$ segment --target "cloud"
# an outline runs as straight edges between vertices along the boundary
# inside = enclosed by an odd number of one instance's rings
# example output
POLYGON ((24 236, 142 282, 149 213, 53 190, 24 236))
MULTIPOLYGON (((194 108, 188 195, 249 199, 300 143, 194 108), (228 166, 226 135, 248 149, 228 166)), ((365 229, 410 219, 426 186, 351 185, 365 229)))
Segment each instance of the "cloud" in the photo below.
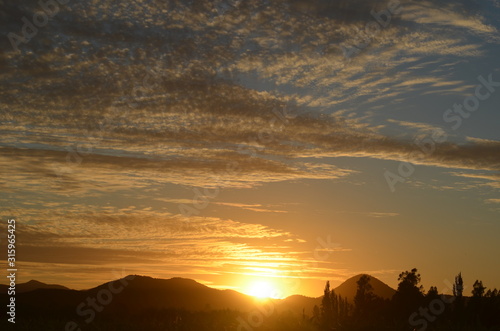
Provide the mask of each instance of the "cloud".
POLYGON ((369 215, 368 216, 376 218, 392 217, 399 216, 399 213, 395 213, 379 212, 371 212, 367 214, 369 215))
POLYGON ((273 209, 266 208, 261 204, 246 204, 238 203, 220 202, 216 202, 213 204, 219 205, 233 207, 239 208, 256 212, 280 213, 286 213, 289 211, 273 209))
MULTIPOLYGON (((17 235, 19 239, 19 253, 24 256, 23 263, 48 263, 56 265, 92 265, 96 266, 134 264, 134 268, 141 268, 144 274, 147 270, 147 266, 158 267, 167 264, 171 267, 173 272, 179 269, 192 270, 195 264, 195 269, 208 271, 221 267, 220 272, 226 270, 225 264, 237 265, 243 268, 270 265, 280 265, 284 267, 296 259, 296 253, 290 251, 290 247, 284 244, 287 239, 294 239, 298 237, 290 233, 258 224, 247 224, 235 221, 215 218, 191 217, 189 222, 177 215, 152 211, 124 209, 102 210, 96 207, 74 206, 73 210, 61 209, 41 210, 37 208, 20 210, 17 235)), ((4 223, 1 230, 7 230, 4 223)))
POLYGON ((417 130, 418 133, 431 134, 435 131, 441 131, 443 135, 444 131, 441 127, 434 125, 426 123, 410 122, 406 121, 402 121, 391 119, 386 120, 391 123, 394 123, 398 125, 403 127, 417 130))
POLYGON ((347 176, 355 171, 338 168, 332 165, 297 162, 290 164, 267 160, 262 157, 254 157, 230 151, 205 158, 178 157, 170 160, 132 156, 125 157, 96 154, 90 154, 83 157, 66 152, 59 151, 3 148, 0 163, 6 166, 6 174, 11 176, 0 183, 5 189, 23 190, 30 191, 40 189, 49 190, 57 194, 93 195, 126 190, 130 188, 146 188, 153 184, 169 183, 217 189, 227 187, 250 187, 268 182, 304 179, 333 179, 347 176), (76 158, 82 162, 66 162, 76 158))
MULTIPOLYGON (((213 100, 215 107, 208 107, 209 111, 185 115, 189 121, 174 124, 180 129, 174 134, 154 130, 154 123, 144 115, 144 120, 122 127, 118 124, 113 129, 83 131, 70 125, 64 135, 62 131, 67 119, 62 116, 57 129, 41 126, 39 134, 26 136, 27 128, 17 131, 7 130, 9 125, 5 124, 7 144, 21 147, 3 147, 1 161, 12 180, 2 182, 3 187, 27 190, 43 187, 65 194, 96 194, 124 190, 130 187, 143 188, 154 182, 215 188, 220 187, 251 187, 270 182, 306 179, 336 179, 354 174, 355 170, 339 168, 319 161, 323 157, 364 157, 409 162, 417 164, 447 168, 485 170, 498 170, 500 162, 499 155, 500 142, 469 138, 467 144, 446 143, 435 144, 433 152, 426 155, 415 141, 408 141, 387 137, 379 133, 380 127, 367 124, 359 120, 339 115, 326 116, 299 112, 297 106, 290 106, 279 99, 239 88, 242 99, 234 102, 240 105, 261 104, 251 116, 235 110, 231 104, 223 104, 224 99, 219 97, 213 100), (301 162, 305 158, 313 158, 315 162, 301 162), (190 122, 199 124, 190 126, 190 122)), ((426 132, 437 128, 421 123, 391 120, 394 123, 426 132)), ((127 114, 132 117, 138 116, 135 109, 127 114)))
MULTIPOLYGON (((299 277, 303 279, 312 279, 331 275, 333 263, 329 261, 318 262, 313 257, 313 252, 305 241, 290 233, 258 224, 246 224, 236 221, 213 218, 192 218, 189 223, 183 222, 177 217, 146 211, 115 210, 111 211, 87 210, 82 205, 82 212, 62 210, 22 210, 23 217, 18 220, 19 253, 24 257, 18 266, 23 268, 25 277, 51 280, 50 272, 58 272, 61 276, 58 281, 75 288, 95 286, 98 280, 117 279, 116 270, 123 269, 125 274, 145 274, 163 277, 183 276, 194 278, 198 275, 252 275, 278 277, 299 277), (290 239, 295 241, 292 247, 288 245, 290 239)), ((329 250, 328 253, 349 253, 350 249, 339 246, 329 250)))
POLYGON ((500 199, 486 199, 485 202, 490 203, 491 203, 495 204, 500 203, 500 199))
POLYGON ((485 23, 480 16, 470 15, 464 10, 456 10, 461 8, 465 2, 452 3, 450 2, 446 5, 437 7, 436 4, 429 1, 421 1, 407 4, 403 13, 403 19, 426 25, 439 25, 444 28, 451 27, 458 30, 462 30, 474 33, 478 35, 494 36, 498 31, 494 26, 485 23))
POLYGON ((476 181, 474 187, 490 187, 494 189, 500 189, 500 174, 496 173, 476 173, 456 172, 450 173, 454 176, 468 178, 476 181))
POLYGON ((370 217, 375 218, 382 218, 395 217, 400 215, 399 213, 393 212, 374 212, 376 211, 371 212, 353 211, 340 211, 337 213, 346 214, 356 214, 370 217))

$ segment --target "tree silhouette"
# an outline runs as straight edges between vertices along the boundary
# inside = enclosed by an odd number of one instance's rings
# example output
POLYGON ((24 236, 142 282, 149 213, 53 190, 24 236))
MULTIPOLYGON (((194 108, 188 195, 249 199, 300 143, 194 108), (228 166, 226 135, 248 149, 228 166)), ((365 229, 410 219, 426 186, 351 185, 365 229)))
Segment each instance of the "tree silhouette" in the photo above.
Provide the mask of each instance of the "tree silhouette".
POLYGON ((333 307, 329 281, 327 281, 325 286, 324 293, 322 300, 321 309, 321 319, 323 327, 328 328, 330 328, 333 324, 333 307))
POLYGON ((463 280, 460 272, 455 278, 455 281, 453 285, 453 295, 458 298, 461 298, 463 294, 463 280))
POLYGON ((355 309, 354 314, 359 317, 366 316, 370 308, 372 302, 374 298, 372 285, 370 283, 370 275, 362 275, 357 282, 357 290, 356 294, 354 298, 355 309))
POLYGON ((398 275, 398 279, 399 283, 398 288, 393 298, 394 310, 400 319, 407 320, 409 315, 420 306, 423 301, 424 296, 423 293, 423 287, 420 285, 421 277, 416 268, 414 268, 410 271, 405 271, 398 275))
POLYGON ((435 299, 439 298, 439 294, 437 288, 438 287, 433 286, 432 285, 426 295, 426 298, 429 302, 435 299))
POLYGON ((496 289, 486 291, 484 300, 483 317, 482 321, 484 325, 491 328, 496 325, 496 326, 500 326, 500 292, 496 289))
POLYGON ((327 281, 325 287, 321 305, 321 309, 317 309, 321 313, 320 320, 321 327, 325 330, 330 330, 336 327, 348 319, 350 310, 350 306, 346 298, 342 298, 342 296, 336 294, 335 291, 330 289, 329 281, 327 281))
POLYGON ((483 309, 482 304, 483 306, 483 297, 486 289, 483 285, 482 281, 476 280, 473 285, 472 293, 472 297, 468 305, 468 311, 475 326, 481 325, 481 313, 483 309))
POLYGON ((320 309, 316 304, 313 308, 313 314, 312 321, 315 325, 319 326, 321 323, 321 314, 320 309))
POLYGON ((462 276, 460 271, 459 273, 456 277, 455 275, 455 280, 453 286, 453 294, 455 298, 454 302, 453 303, 453 316, 454 320, 459 321, 463 323, 465 316, 463 316, 464 310, 463 289, 464 291, 463 280, 462 276))
POLYGON ((473 285, 472 296, 475 298, 482 298, 485 292, 486 287, 484 287, 482 281, 476 280, 474 284, 473 285))
POLYGON ((332 319, 334 322, 334 324, 338 323, 338 322, 340 315, 340 310, 342 303, 342 299, 340 295, 336 295, 335 291, 333 290, 331 290, 330 294, 332 305, 332 319))
POLYGON ((340 324, 347 320, 349 316, 351 308, 351 306, 348 302, 347 297, 346 298, 342 298, 339 294, 338 299, 338 319, 337 324, 340 324))

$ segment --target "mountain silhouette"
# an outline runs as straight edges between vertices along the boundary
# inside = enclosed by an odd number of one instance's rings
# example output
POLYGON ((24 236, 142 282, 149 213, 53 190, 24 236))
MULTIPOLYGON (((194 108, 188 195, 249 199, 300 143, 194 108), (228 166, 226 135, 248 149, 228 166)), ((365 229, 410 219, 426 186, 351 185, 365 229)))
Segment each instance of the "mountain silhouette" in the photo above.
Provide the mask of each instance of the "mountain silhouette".
MULTIPOLYGON (((313 298, 300 295, 294 295, 284 299, 279 305, 285 309, 291 310, 296 313, 302 313, 303 309, 307 314, 310 314, 316 304, 320 308, 323 296, 313 298)), ((354 304, 354 299, 357 289, 357 282, 363 274, 359 274, 348 279, 334 289, 335 293, 347 299, 351 304, 354 304)), ((370 283, 373 288, 373 294, 385 299, 391 299, 396 291, 392 288, 378 279, 370 275, 370 283)))
MULTIPOLYGON (((334 289, 335 293, 347 299, 350 303, 354 303, 354 298, 356 294, 357 290, 357 282, 364 274, 360 274, 346 280, 340 285, 334 289)), ((396 291, 392 288, 378 279, 372 276, 368 275, 370 278, 370 284, 373 288, 373 294, 381 298, 386 299, 391 299, 396 291)))
MULTIPOLYGON (((83 303, 96 299, 97 305, 105 307, 103 314, 107 314, 153 310, 169 309, 173 308, 194 311, 229 309, 244 311, 248 311, 253 308, 258 301, 252 297, 233 290, 221 290, 208 287, 190 279, 180 278, 160 279, 144 276, 130 275, 121 279, 111 281, 87 290, 71 290, 61 286, 30 282, 30 287, 23 285, 23 289, 33 288, 33 290, 25 291, 16 291, 16 298, 17 306, 28 313, 35 312, 42 314, 49 311, 57 311, 75 315, 75 308, 83 303)), ((3 285, 5 289, 1 292, 0 297, 1 302, 7 302, 7 285, 3 285)))
MULTIPOLYGON (((254 310, 264 302, 251 296, 246 295, 233 290, 220 290, 209 287, 190 279, 183 278, 159 279, 146 276, 130 275, 121 279, 108 282, 87 290, 71 290, 63 286, 46 284, 35 281, 16 285, 18 306, 27 312, 37 312, 42 314, 48 311, 57 311, 75 315, 75 308, 90 299, 96 299, 97 303, 105 308, 103 314, 113 315, 141 311, 169 309, 181 309, 191 311, 203 311, 227 309, 244 312, 254 310)), ((281 311, 289 311, 300 314, 304 312, 311 315, 314 305, 321 305, 322 296, 316 298, 299 295, 293 295, 283 299, 268 299, 267 304, 271 303, 281 311)), ((352 303, 357 287, 356 281, 363 275, 356 275, 335 288, 335 292, 352 303)), ((396 291, 376 278, 372 276, 370 282, 374 290, 374 294, 384 298, 391 298, 396 291)), ((7 298, 7 285, 2 285, 3 288, 0 297, 3 303, 7 298)))
POLYGON ((122 279, 103 284, 87 291, 87 294, 97 296, 100 290, 106 291, 112 283, 117 283, 116 287, 123 286, 123 291, 116 295, 116 302, 123 307, 134 309, 151 309, 180 308, 188 310, 229 309, 236 309, 247 310, 251 308, 255 300, 253 297, 243 294, 233 290, 221 290, 208 287, 191 279, 182 278, 160 279, 144 276, 128 276, 122 279))
MULTIPOLYGON (((34 280, 30 280, 29 282, 23 283, 16 284, 16 285, 15 289, 16 293, 24 293, 32 291, 39 289, 52 289, 69 290, 67 287, 59 285, 53 284, 48 284, 34 280)), ((4 294, 8 292, 9 285, 0 284, 0 293, 4 294)))

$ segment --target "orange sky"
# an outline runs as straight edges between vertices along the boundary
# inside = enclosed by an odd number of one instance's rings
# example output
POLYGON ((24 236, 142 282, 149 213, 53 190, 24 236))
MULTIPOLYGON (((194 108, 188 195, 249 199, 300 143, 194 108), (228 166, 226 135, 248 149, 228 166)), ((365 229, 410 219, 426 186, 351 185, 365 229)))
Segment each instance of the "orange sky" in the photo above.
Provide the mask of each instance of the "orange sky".
MULTIPOLYGON (((441 291, 461 271, 467 285, 480 278, 487 288, 500 287, 498 234, 500 229, 500 138, 499 134, 500 72, 498 65, 500 8, 495 0, 472 6, 466 1, 446 1, 446 7, 430 1, 276 1, 271 4, 240 1, 161 2, 142 1, 70 2, 28 41, 12 44, 9 38, 1 38, 0 113, 0 203, 3 207, 0 229, 5 234, 7 216, 17 219, 19 282, 32 279, 84 289, 131 273, 163 278, 188 277, 210 286, 247 292, 254 282, 269 281, 284 296, 298 293, 319 297, 327 279, 335 286, 351 276, 366 272, 396 288, 398 273, 418 267, 425 289, 436 285, 441 291)), ((5 35, 22 33, 22 16, 31 17, 39 9, 36 3, 2 8, 7 23, 1 28, 5 35)))

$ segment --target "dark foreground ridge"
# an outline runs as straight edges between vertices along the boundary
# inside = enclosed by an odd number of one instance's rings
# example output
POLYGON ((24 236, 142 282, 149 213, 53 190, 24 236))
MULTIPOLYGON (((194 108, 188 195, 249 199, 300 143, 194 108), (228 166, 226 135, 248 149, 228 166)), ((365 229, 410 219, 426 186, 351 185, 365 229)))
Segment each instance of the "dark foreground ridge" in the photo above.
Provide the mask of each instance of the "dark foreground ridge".
MULTIPOLYGON (((328 281, 322 296, 314 298, 296 295, 281 299, 259 300, 236 291, 214 289, 187 278, 158 279, 146 276, 132 275, 102 284, 87 290, 74 290, 58 285, 50 285, 35 281, 17 285, 16 297, 16 324, 2 320, 1 330, 62 330, 66 331, 103 330, 201 330, 274 330, 278 331, 311 330, 421 330, 500 330, 500 296, 496 290, 487 292, 480 282, 475 283, 472 297, 464 297, 458 277, 454 286, 454 295, 440 295, 434 286, 427 293, 419 286, 420 276, 414 269, 400 274, 398 290, 394 290, 376 278, 368 275, 356 275, 334 289, 330 289, 328 281)), ((0 301, 7 305, 6 286, 1 285, 0 301)))

